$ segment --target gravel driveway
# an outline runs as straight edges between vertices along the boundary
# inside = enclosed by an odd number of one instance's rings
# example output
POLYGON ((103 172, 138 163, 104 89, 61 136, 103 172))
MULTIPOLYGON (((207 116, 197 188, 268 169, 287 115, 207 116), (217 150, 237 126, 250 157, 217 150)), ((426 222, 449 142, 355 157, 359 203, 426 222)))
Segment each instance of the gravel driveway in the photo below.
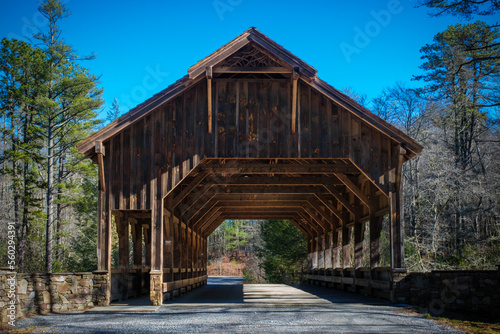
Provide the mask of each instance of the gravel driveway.
POLYGON ((383 301, 323 288, 310 286, 295 287, 284 285, 241 285, 241 278, 209 278, 208 285, 167 303, 154 312, 141 313, 129 312, 91 312, 68 314, 55 314, 24 319, 17 322, 18 327, 28 327, 35 328, 34 333, 224 333, 461 333, 406 311, 401 307, 392 306, 383 301))

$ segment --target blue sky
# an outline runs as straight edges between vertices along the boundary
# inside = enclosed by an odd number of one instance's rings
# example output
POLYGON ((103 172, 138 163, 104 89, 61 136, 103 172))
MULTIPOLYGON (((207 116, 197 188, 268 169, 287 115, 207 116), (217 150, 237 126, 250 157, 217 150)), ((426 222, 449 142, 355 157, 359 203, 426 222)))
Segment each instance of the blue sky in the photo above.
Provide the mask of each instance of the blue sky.
MULTIPOLYGON (((410 82, 410 86, 419 84, 411 81, 412 75, 421 73, 418 67, 422 62, 419 51, 424 44, 432 43, 433 35, 460 21, 453 17, 429 18, 427 8, 415 8, 415 1, 402 0, 358 1, 327 0, 323 1, 197 0, 174 1, 164 0, 121 1, 69 0, 67 4, 72 14, 61 22, 62 37, 82 55, 96 53, 97 59, 83 63, 93 74, 100 75, 106 103, 105 108, 109 108, 114 98, 118 99, 122 114, 186 74, 189 67, 253 25, 259 30, 317 69, 319 77, 339 89, 350 87, 372 99, 384 88, 398 81, 410 82)), ((30 36, 35 27, 45 27, 37 10, 39 2, 35 0, 0 1, 0 36, 14 38, 30 36)))

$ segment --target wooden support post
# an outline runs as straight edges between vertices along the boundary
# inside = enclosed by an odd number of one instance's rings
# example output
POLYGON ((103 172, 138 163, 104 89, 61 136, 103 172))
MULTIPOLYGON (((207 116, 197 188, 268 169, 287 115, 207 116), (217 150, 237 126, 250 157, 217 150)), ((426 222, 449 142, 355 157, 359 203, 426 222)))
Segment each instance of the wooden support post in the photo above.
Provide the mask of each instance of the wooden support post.
POLYGON ((161 187, 160 178, 152 180, 151 185, 152 192, 151 207, 151 217, 150 238, 151 242, 150 246, 151 250, 150 291, 150 297, 152 305, 161 305, 163 302, 163 238, 164 234, 163 227, 164 216, 163 212, 164 208, 163 201, 161 194, 161 187))
POLYGON ((313 267, 312 255, 313 249, 312 245, 313 243, 313 237, 309 238, 308 237, 307 244, 307 248, 308 260, 307 269, 312 269, 313 267))
POLYGON ((101 141, 96 141, 95 144, 95 149, 97 156, 98 169, 99 179, 99 190, 104 192, 105 191, 106 191, 105 183, 104 166, 104 162, 103 158, 105 155, 105 150, 104 146, 101 141))
POLYGON ((206 68, 207 88, 207 93, 208 113, 208 133, 212 135, 212 67, 208 67, 206 68))
POLYGON ((325 267, 325 243, 327 236, 328 231, 324 231, 326 232, 320 236, 319 235, 318 242, 318 268, 320 269, 324 269, 325 267))
POLYGON ((364 221, 363 223, 359 221, 355 221, 354 228, 354 268, 358 268, 362 267, 363 263, 363 242, 364 236, 365 225, 364 221))
POLYGON ((202 265, 202 238, 198 231, 197 236, 197 262, 196 266, 197 270, 197 276, 199 276, 201 275, 202 265))
POLYGON ((196 264, 197 258, 198 247, 197 242, 197 235, 195 231, 193 229, 191 235, 192 252, 192 256, 191 260, 192 262, 191 266, 192 270, 192 274, 191 277, 196 277, 196 270, 197 262, 196 264))
POLYGON ((104 167, 104 147, 102 142, 96 142, 96 148, 98 160, 99 176, 98 211, 97 251, 97 269, 94 273, 96 280, 100 281, 101 287, 96 296, 96 304, 100 306, 110 305, 111 297, 111 237, 112 233, 111 226, 111 214, 109 206, 109 192, 106 191, 106 180, 107 171, 104 167))
POLYGON ((291 134, 294 135, 296 131, 297 111, 297 94, 298 80, 299 76, 297 72, 293 71, 292 92, 292 115, 291 134))
POLYGON ((382 227, 383 220, 383 216, 376 217, 374 214, 370 214, 370 219, 369 223, 370 225, 370 268, 373 269, 379 266, 380 262, 380 238, 382 227))
POLYGON ((191 274, 193 273, 188 271, 193 268, 192 267, 192 256, 193 252, 192 235, 192 229, 188 227, 186 229, 186 245, 187 251, 186 272, 186 278, 192 278, 191 274))
POLYGON ((350 219, 350 214, 344 209, 342 213, 343 215, 342 234, 342 266, 343 268, 347 268, 351 267, 350 247, 350 243, 351 231, 349 227, 347 225, 350 219))
POLYGON ((122 300, 128 300, 128 279, 129 257, 129 223, 127 218, 123 219, 120 215, 116 215, 115 220, 119 242, 118 257, 118 268, 121 269, 121 273, 119 281, 119 288, 121 295, 122 300))
POLYGON ((206 276, 207 270, 207 249, 208 251, 207 244, 207 239, 205 238, 203 238, 203 243, 202 248, 203 252, 202 254, 203 262, 202 260, 203 266, 203 272, 206 276))
POLYGON ((197 235, 193 230, 192 235, 193 254, 192 259, 192 268, 193 272, 192 277, 196 277, 197 260, 198 256, 198 248, 197 239, 197 235))
POLYGON ((390 186, 389 200, 390 212, 390 226, 391 248, 391 268, 404 268, 404 235, 403 208, 401 196, 402 182, 402 167, 404 160, 404 155, 406 152, 399 144, 393 146, 391 154, 390 186))
POLYGON ((168 268, 169 272, 165 278, 167 282, 174 281, 173 271, 174 265, 174 242, 173 233, 174 235, 173 226, 173 215, 166 215, 164 223, 165 234, 164 247, 164 268, 168 268))
MULTIPOLYGON (((180 226, 179 220, 176 216, 172 216, 173 230, 173 268, 180 268, 181 264, 181 248, 179 232, 180 230, 180 226)), ((173 280, 179 280, 180 278, 180 273, 176 272, 174 272, 173 280)))
POLYGON ((133 269, 136 271, 133 286, 134 293, 136 297, 140 296, 142 293, 141 288, 142 290, 142 270, 143 262, 142 264, 143 256, 142 229, 141 223, 138 223, 137 219, 133 219, 133 223, 131 225, 131 230, 133 246, 133 269))
POLYGON ((136 223, 132 225, 131 229, 132 229, 133 252, 133 268, 136 269, 142 269, 143 264, 142 263, 143 250, 142 239, 142 227, 140 223, 136 222, 136 223))
POLYGON ((98 229, 98 233, 97 254, 98 270, 103 271, 110 271, 111 267, 111 244, 110 240, 112 231, 111 230, 111 215, 108 209, 109 204, 108 201, 109 194, 104 191, 99 191, 98 210, 98 220, 99 224, 98 229))
POLYGON ((145 268, 151 269, 151 239, 150 226, 149 221, 148 223, 142 224, 145 247, 145 268))
POLYGON ((319 244, 319 240, 320 234, 317 234, 313 240, 313 268, 316 269, 318 268, 318 260, 319 244))
POLYGON ((128 219, 124 219, 118 215, 114 217, 117 229, 118 239, 119 237, 118 265, 120 269, 128 269, 129 265, 129 224, 128 219))
POLYGON ((325 234, 325 260, 325 268, 332 268, 332 255, 333 251, 332 242, 332 234, 335 233, 333 230, 325 234))
POLYGON ((186 279, 187 277, 187 260, 188 256, 187 235, 187 227, 181 220, 180 225, 180 231, 182 252, 180 270, 181 268, 181 279, 186 279))
POLYGON ((332 233, 332 245, 333 249, 332 262, 332 268, 339 268, 341 263, 341 245, 339 245, 340 236, 338 235, 341 233, 335 230, 332 233))

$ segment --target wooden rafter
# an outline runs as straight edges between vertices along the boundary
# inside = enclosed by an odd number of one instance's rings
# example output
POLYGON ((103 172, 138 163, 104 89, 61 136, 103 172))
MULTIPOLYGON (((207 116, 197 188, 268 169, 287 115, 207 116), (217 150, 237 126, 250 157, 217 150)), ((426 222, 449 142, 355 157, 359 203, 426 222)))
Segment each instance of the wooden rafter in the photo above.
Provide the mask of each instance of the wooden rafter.
POLYGON ((234 174, 333 174, 337 173, 350 174, 348 173, 358 174, 359 172, 358 168, 353 165, 347 164, 305 164, 301 165, 295 164, 278 164, 274 165, 264 164, 255 164, 241 165, 237 166, 233 165, 226 166, 214 163, 212 164, 203 164, 199 166, 200 171, 208 172, 216 174, 221 174, 225 173, 234 174))
POLYGON ((373 201, 368 198, 347 176, 341 173, 336 174, 339 179, 356 197, 365 205, 372 210, 374 209, 374 205, 373 201))
POLYGON ((204 173, 200 173, 195 177, 187 187, 182 190, 179 194, 174 197, 172 204, 172 209, 174 208, 188 196, 193 190, 195 188, 205 179, 208 174, 204 173))

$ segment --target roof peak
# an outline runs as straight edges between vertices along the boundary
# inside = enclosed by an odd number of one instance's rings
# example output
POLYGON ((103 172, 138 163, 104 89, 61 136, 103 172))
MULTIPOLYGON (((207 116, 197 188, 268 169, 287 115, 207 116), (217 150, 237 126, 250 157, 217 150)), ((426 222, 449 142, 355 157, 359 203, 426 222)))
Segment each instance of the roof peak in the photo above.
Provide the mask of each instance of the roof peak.
POLYGON ((208 67, 213 67, 242 48, 250 43, 254 43, 283 61, 302 75, 311 80, 315 77, 317 73, 316 69, 299 58, 254 27, 252 26, 234 39, 224 45, 211 54, 199 61, 188 69, 189 78, 194 79, 203 74, 208 67))

